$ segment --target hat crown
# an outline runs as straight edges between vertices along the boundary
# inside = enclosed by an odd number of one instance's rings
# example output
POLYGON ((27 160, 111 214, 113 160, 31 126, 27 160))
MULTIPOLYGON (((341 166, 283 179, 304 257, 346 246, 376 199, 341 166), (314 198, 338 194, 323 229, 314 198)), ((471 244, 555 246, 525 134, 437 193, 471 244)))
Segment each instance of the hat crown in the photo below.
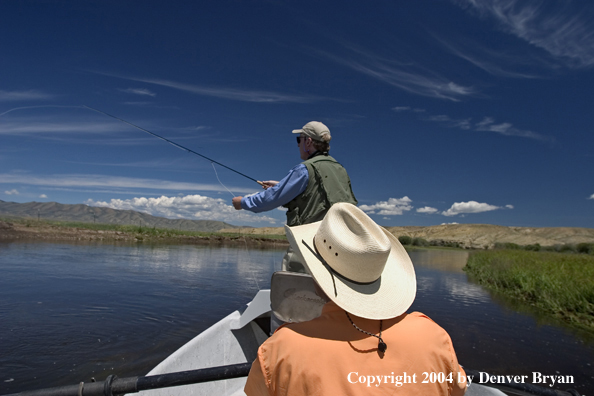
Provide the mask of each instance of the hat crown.
POLYGON ((331 135, 329 129, 326 125, 321 122, 317 121, 310 121, 300 129, 294 130, 293 129, 292 133, 299 134, 304 134, 309 137, 315 140, 321 141, 325 141, 329 142, 331 139, 331 135))
POLYGON ((367 216, 353 205, 342 203, 336 203, 324 218, 314 238, 316 249, 329 266, 340 275, 354 282, 366 283, 373 282, 380 278, 388 259, 391 249, 391 242, 380 227, 367 216))

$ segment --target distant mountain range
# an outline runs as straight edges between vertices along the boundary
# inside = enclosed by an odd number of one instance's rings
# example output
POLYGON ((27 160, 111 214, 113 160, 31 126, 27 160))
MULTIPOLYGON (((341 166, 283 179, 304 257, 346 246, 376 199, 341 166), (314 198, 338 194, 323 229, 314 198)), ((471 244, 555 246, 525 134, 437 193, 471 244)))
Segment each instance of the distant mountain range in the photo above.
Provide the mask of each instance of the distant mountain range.
POLYGON ((190 231, 216 232, 222 229, 234 229, 239 227, 221 221, 203 220, 169 219, 129 210, 117 210, 109 208, 88 206, 84 204, 62 204, 54 202, 41 203, 37 202, 21 203, 7 202, 0 200, 0 217, 13 218, 29 218, 46 220, 65 221, 127 225, 138 225, 144 227, 166 228, 190 231))
MULTIPOLYGON (((192 231, 215 232, 240 232, 244 234, 260 235, 264 234, 285 235, 282 227, 273 228, 267 227, 259 228, 235 226, 221 221, 201 220, 169 219, 129 210, 117 210, 101 207, 94 207, 82 204, 62 204, 54 202, 44 203, 35 202, 21 203, 0 201, 0 218, 27 218, 48 220, 131 225, 192 231)), ((447 224, 449 225, 427 226, 386 227, 395 236, 406 236, 423 238, 430 241, 438 241, 457 242, 461 247, 478 248, 491 247, 496 243, 510 242, 522 245, 539 244, 543 246, 562 244, 594 243, 594 228, 555 227, 549 228, 517 227, 479 224, 447 224)))

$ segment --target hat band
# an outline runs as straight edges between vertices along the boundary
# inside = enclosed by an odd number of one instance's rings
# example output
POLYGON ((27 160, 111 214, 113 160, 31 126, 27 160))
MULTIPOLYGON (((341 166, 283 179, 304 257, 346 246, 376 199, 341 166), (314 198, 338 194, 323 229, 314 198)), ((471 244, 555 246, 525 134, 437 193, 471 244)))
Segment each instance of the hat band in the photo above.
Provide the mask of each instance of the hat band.
POLYGON ((369 285, 378 281, 381 277, 375 280, 368 282, 362 282, 353 280, 341 274, 330 266, 327 262, 321 255, 318 250, 316 246, 315 239, 313 240, 314 248, 313 250, 303 239, 302 242, 310 251, 327 269, 332 275, 335 275, 342 279, 355 284, 360 285, 369 285))

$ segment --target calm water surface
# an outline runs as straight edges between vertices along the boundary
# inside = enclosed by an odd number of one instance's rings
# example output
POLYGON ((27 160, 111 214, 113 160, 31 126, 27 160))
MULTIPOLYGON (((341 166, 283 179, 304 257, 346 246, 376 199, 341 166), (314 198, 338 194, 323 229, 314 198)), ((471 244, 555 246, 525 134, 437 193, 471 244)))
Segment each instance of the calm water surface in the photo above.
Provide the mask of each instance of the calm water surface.
MULTIPOLYGON (((249 250, 240 247, 112 245, 108 244, 57 244, 35 243, 0 243, 0 390, 2 394, 51 386, 74 384, 94 378, 102 380, 111 373, 120 377, 142 375, 184 343, 229 313, 249 302, 260 288, 269 288, 271 273, 279 269, 284 250, 249 250)), ((518 313, 493 299, 481 287, 469 282, 461 269, 467 257, 463 251, 412 251, 418 282, 417 298, 411 309, 424 312, 450 333, 460 361, 465 367, 497 374, 530 375, 534 372, 550 375, 574 375, 576 388, 585 394, 594 394, 594 346, 583 337, 551 325, 539 324, 532 315, 518 313)))

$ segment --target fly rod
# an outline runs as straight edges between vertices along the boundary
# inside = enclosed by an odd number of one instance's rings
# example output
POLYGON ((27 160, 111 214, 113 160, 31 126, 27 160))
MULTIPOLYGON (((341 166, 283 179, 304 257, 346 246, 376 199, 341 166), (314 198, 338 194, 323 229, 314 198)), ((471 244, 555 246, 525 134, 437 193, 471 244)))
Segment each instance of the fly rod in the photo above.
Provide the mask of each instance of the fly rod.
POLYGON ((127 124, 142 131, 147 133, 167 142, 172 145, 188 152, 199 156, 211 162, 230 170, 263 186, 265 185, 262 182, 255 179, 244 174, 221 163, 190 149, 161 136, 145 129, 129 122, 120 118, 97 109, 84 105, 83 107, 105 115, 127 124))

